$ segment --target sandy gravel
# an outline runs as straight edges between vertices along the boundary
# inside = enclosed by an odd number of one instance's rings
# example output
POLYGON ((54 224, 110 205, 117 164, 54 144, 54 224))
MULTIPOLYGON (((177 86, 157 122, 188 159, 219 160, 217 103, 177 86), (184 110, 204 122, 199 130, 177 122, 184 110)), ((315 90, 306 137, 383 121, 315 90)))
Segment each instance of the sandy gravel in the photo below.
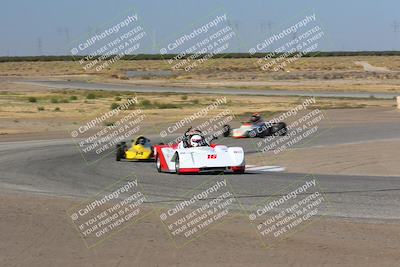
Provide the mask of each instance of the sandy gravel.
POLYGON ((139 223, 126 229, 92 249, 87 249, 64 211, 77 202, 67 199, 46 197, 2 194, 0 198, 0 261, 2 266, 156 266, 336 266, 396 266, 400 260, 399 250, 400 242, 398 235, 400 224, 396 222, 387 222, 367 223, 327 218, 321 218, 285 240, 275 244, 271 249, 264 249, 254 230, 245 218, 239 217, 227 220, 224 224, 213 229, 198 239, 179 249, 174 246, 165 231, 156 213, 148 217, 139 223))
MULTIPOLYGON (((277 156, 269 156, 264 160, 274 165, 285 166, 288 172, 310 173, 319 174, 351 175, 399 176, 400 172, 400 166, 398 162, 400 152, 400 139, 395 139, 391 140, 369 141, 351 144, 346 144, 332 145, 317 147, 295 149, 277 156)), ((249 162, 252 158, 256 159, 257 155, 249 156, 249 162)))
POLYGON ((354 63, 363 67, 364 71, 371 72, 389 72, 391 71, 387 68, 385 67, 378 67, 374 66, 369 63, 365 61, 355 61, 354 63))

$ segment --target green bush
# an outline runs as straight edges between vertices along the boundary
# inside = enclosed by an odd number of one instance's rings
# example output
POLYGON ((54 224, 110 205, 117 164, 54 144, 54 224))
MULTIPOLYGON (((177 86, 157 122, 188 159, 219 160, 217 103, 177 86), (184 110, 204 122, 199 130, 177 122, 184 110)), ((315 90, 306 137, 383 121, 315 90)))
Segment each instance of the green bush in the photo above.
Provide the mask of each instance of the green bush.
POLYGON ((37 109, 39 111, 43 111, 46 109, 42 106, 38 106, 37 109))
POLYGON ((118 96, 116 96, 115 99, 115 101, 121 101, 122 98, 118 96))
POLYGON ((95 99, 96 97, 97 96, 93 93, 89 93, 86 97, 86 99, 95 99))
POLYGON ((170 103, 164 103, 154 102, 154 106, 159 109, 169 109, 178 108, 178 106, 170 103))
POLYGON ((105 122, 105 126, 106 126, 110 127, 115 125, 114 122, 105 122))
POLYGON ((184 95, 182 96, 181 97, 182 100, 187 100, 188 98, 188 96, 186 95, 184 95))
POLYGON ((78 97, 74 95, 70 96, 69 98, 71 101, 79 99, 78 98, 78 97))
POLYGON ((151 101, 147 99, 144 99, 140 101, 140 104, 144 107, 150 107, 151 105, 151 101))
POLYGON ((56 112, 58 112, 62 110, 58 107, 55 107, 54 110, 56 112))
POLYGON ((58 98, 54 97, 52 98, 51 99, 51 103, 59 103, 58 98))
POLYGON ((30 97, 29 96, 28 101, 32 103, 36 103, 37 102, 37 98, 35 97, 30 97))
POLYGON ((120 106, 119 105, 118 103, 112 103, 111 106, 111 110, 116 109, 120 106))
POLYGON ((199 99, 195 99, 191 101, 193 102, 191 103, 195 104, 199 104, 199 99))

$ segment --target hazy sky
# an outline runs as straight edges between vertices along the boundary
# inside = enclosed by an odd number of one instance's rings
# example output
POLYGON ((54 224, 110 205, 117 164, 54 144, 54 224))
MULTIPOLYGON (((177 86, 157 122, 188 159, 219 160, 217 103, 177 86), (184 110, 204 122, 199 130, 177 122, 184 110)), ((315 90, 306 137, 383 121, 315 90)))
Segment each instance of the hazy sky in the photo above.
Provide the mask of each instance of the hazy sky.
POLYGON ((121 16, 129 9, 135 9, 146 32, 148 40, 141 47, 140 53, 156 53, 165 42, 180 33, 184 32, 194 25, 202 25, 213 12, 226 13, 231 24, 235 26, 239 41, 229 49, 244 52, 273 33, 279 32, 286 26, 307 14, 315 13, 319 24, 323 28, 326 38, 319 49, 326 50, 400 50, 400 0, 334 0, 330 1, 302 0, 270 0, 266 1, 258 0, 239 1, 183 0, 154 1, 150 0, 139 1, 115 0, 3 0, 0 12, 0 32, 1 36, 0 49, 0 55, 7 55, 14 56, 43 54, 48 55, 70 54, 70 50, 76 40, 86 35, 92 30, 97 29, 121 16), (396 33, 394 28, 396 20, 399 25, 396 33))

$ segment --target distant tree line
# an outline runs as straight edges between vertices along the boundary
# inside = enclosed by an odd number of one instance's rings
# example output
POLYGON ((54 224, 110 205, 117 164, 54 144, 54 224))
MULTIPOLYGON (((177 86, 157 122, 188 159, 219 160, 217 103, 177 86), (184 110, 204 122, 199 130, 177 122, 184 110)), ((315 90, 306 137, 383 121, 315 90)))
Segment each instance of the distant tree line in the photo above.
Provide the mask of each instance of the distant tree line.
MULTIPOLYGON (((400 56, 400 51, 340 51, 322 52, 316 51, 303 55, 303 57, 320 57, 343 56, 400 56)), ((85 58, 85 56, 76 56, 65 55, 61 56, 6 56, 0 57, 0 62, 21 62, 25 61, 29 62, 62 61, 76 61, 85 58)), ((139 54, 137 55, 127 55, 121 58, 123 60, 151 60, 170 59, 175 58, 178 54, 168 54, 164 55, 156 54, 139 54)), ((270 54, 268 53, 256 53, 252 55, 248 53, 227 53, 225 54, 217 54, 212 58, 261 58, 270 54)), ((275 53, 273 57, 279 57, 283 53, 275 53)), ((184 58, 191 56, 191 54, 187 54, 184 58)), ((201 58, 198 55, 197 58, 201 58)))

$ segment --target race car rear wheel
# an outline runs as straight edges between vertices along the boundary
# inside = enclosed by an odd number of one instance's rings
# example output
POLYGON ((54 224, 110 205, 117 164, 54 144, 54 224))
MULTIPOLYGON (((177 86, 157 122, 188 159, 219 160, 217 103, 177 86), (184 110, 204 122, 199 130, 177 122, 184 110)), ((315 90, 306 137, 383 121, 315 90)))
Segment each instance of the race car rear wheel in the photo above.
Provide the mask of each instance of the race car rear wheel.
POLYGON ((180 167, 179 156, 180 155, 176 154, 175 159, 175 170, 177 174, 181 174, 180 171, 180 167))
POLYGON ((232 167, 232 169, 233 173, 240 174, 246 173, 245 172, 245 166, 240 166, 242 167, 232 167))
POLYGON ((231 133, 231 129, 230 125, 224 125, 223 128, 223 136, 225 137, 229 137, 231 133))
POLYGON ((280 123, 277 123, 277 128, 276 135, 283 136, 285 136, 287 133, 287 128, 286 123, 282 122, 278 122, 280 123))
POLYGON ((116 161, 120 161, 122 157, 123 159, 124 157, 124 152, 125 154, 124 148, 123 146, 119 146, 117 147, 116 156, 116 161))
POLYGON ((157 170, 160 174, 162 172, 161 167, 161 161, 158 155, 156 158, 156 164, 157 170))
POLYGON ((252 131, 251 129, 248 133, 248 137, 250 138, 254 138, 257 137, 257 132, 254 128, 252 131))

